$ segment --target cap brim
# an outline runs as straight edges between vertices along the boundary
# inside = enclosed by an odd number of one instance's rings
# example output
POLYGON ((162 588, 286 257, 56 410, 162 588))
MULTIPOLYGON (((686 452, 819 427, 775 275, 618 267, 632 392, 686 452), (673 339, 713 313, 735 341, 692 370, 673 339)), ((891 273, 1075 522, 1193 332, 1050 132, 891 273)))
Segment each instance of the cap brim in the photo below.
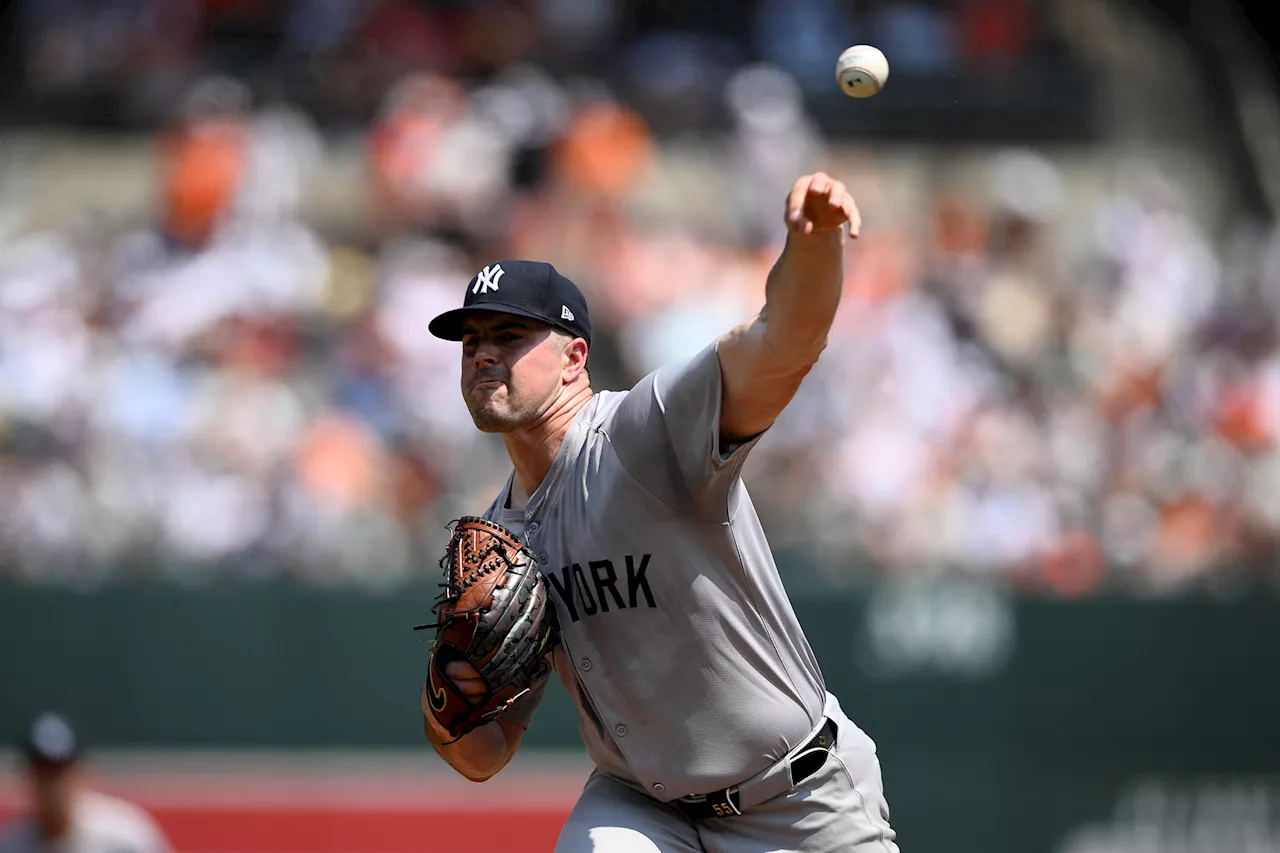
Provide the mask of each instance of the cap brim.
POLYGON ((431 334, 444 340, 455 341, 462 341, 464 320, 470 315, 476 312, 507 314, 533 320, 554 328, 563 328, 521 308, 493 303, 482 303, 475 305, 452 309, 437 316, 429 322, 428 329, 431 334))

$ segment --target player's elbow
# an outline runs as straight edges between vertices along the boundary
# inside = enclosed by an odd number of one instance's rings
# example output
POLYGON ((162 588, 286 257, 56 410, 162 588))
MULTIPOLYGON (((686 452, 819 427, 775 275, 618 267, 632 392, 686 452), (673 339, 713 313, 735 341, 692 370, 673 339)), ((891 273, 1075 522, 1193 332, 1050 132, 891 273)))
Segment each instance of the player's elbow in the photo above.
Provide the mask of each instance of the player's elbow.
POLYGON ((778 327, 761 316, 726 333, 718 341, 718 354, 726 381, 730 383, 748 384, 753 386, 772 385, 798 385, 813 368, 829 343, 828 329, 798 330, 778 327))
POLYGON ((803 379, 816 364, 829 343, 829 327, 796 331, 785 329, 767 329, 763 337, 759 359, 761 372, 793 379, 803 379))
POLYGON ((750 336, 743 336, 744 353, 740 356, 746 370, 762 382, 799 382, 810 372, 828 346, 830 325, 826 323, 783 323, 776 320, 760 319, 750 336))

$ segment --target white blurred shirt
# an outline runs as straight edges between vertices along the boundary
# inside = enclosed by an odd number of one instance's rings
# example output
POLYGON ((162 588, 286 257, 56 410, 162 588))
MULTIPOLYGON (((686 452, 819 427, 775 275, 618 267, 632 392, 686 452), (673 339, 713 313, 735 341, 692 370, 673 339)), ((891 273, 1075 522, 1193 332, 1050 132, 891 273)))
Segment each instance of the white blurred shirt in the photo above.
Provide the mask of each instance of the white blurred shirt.
POLYGON ((34 821, 26 817, 13 821, 0 832, 0 853, 170 853, 171 847, 156 822, 142 809, 128 802, 96 792, 85 792, 79 796, 69 833, 61 838, 51 841, 44 839, 34 821))

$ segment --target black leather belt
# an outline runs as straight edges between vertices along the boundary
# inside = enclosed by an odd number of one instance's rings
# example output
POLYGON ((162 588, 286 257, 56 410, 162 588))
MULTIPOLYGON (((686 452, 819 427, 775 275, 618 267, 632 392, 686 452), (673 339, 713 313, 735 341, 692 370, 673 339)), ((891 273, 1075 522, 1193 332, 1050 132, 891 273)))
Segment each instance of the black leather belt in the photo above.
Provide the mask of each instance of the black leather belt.
MULTIPOLYGON (((698 820, 719 817, 727 817, 741 814, 738 785, 707 794, 689 796, 675 800, 670 803, 688 818, 698 820)), ((836 745, 836 728, 829 718, 816 735, 798 751, 791 763, 792 781, 796 785, 816 773, 825 763, 831 750, 836 745)))

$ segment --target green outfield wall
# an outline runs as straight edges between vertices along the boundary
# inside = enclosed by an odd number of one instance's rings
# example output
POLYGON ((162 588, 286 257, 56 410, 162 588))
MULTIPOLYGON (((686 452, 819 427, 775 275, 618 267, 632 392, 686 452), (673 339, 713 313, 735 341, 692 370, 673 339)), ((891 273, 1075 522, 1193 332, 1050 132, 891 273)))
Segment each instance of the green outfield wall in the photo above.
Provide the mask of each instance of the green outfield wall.
MULTIPOLYGON (((1058 601, 1009 599, 990 587, 951 584, 880 588, 795 602, 833 693, 878 743, 887 789, 905 852, 980 850, 990 853, 1113 853, 1119 851, 1280 850, 1280 600, 1058 601), (1222 833, 1248 834, 1247 846, 1231 846, 1222 833)), ((85 594, 0 584, 0 731, 16 733, 30 714, 47 706, 75 715, 94 742, 112 747, 402 747, 425 751, 417 702, 426 649, 410 627, 425 618, 435 586, 378 595, 310 589, 284 584, 240 584, 189 589, 170 585, 119 586, 85 594)), ((529 748, 580 749, 573 712, 559 686, 552 688, 525 742, 529 748)))

